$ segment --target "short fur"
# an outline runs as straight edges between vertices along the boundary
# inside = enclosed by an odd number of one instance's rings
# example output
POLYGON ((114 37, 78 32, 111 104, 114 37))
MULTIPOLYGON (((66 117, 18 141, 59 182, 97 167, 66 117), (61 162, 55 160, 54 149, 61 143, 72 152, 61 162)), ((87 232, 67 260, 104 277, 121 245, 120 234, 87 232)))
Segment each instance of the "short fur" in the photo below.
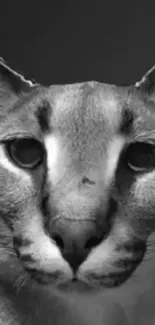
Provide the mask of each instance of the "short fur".
MULTIPOLYGON (((93 311, 88 321, 80 303, 81 299, 87 301, 103 290, 120 286, 128 280, 145 256, 148 236, 155 230, 155 207, 155 170, 134 174, 124 162, 125 151, 131 143, 138 141, 155 144, 154 81, 154 69, 144 76, 141 82, 129 87, 120 87, 92 82, 61 86, 44 87, 29 81, 14 71, 1 60, 0 65, 0 284, 0 324, 9 325, 28 325, 75 324, 102 323, 101 319, 97 321, 93 311), (14 138, 34 138, 41 143, 45 151, 45 158, 39 166, 33 169, 25 169, 19 166, 9 157, 6 144, 14 138), (74 293, 79 304, 73 303, 74 293), (68 254, 71 249, 72 257, 68 254), (76 282, 72 280, 76 277, 76 282)), ((115 323, 118 315, 118 325, 125 324, 125 319, 122 311, 117 315, 120 308, 103 299, 103 318, 106 325, 115 323)))

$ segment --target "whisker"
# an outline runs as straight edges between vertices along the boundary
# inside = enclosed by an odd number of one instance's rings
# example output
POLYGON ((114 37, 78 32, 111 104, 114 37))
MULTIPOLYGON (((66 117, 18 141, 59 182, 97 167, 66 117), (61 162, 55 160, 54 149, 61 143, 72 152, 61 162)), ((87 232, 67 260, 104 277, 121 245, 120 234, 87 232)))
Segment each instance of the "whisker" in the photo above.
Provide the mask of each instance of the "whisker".
POLYGON ((27 282, 29 278, 29 275, 25 273, 23 274, 24 273, 20 274, 16 281, 15 280, 14 284, 16 291, 17 295, 18 295, 20 291, 24 286, 27 282))

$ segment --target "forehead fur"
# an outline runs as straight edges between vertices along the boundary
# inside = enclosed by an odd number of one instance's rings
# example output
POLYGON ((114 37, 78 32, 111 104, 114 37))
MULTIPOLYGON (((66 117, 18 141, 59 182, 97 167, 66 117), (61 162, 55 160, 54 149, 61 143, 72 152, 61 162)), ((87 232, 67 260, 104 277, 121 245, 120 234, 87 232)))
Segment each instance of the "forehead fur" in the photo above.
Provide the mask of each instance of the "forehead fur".
POLYGON ((135 132, 141 132, 145 129, 154 130, 155 117, 153 104, 150 102, 133 87, 118 87, 113 85, 101 84, 97 82, 86 82, 82 83, 63 86, 53 86, 47 87, 37 86, 28 93, 20 95, 16 103, 0 110, 1 124, 1 134, 11 129, 11 132, 19 131, 26 128, 33 133, 38 132, 38 123, 44 133, 49 133, 53 130, 68 140, 76 136, 76 141, 83 139, 83 145, 91 142, 91 140, 96 138, 96 141, 104 137, 104 142, 108 136, 124 130, 127 123, 133 124, 135 132))
POLYGON ((121 113, 121 98, 119 90, 116 86, 112 86, 95 82, 87 82, 84 83, 62 86, 56 89, 54 87, 55 92, 53 94, 53 87, 50 88, 48 93, 49 99, 51 99, 53 106, 53 119, 55 123, 59 123, 59 120, 64 121, 69 117, 74 115, 76 119, 82 119, 86 122, 87 121, 95 120, 98 122, 102 122, 106 120, 115 125, 117 114, 117 120, 121 113))

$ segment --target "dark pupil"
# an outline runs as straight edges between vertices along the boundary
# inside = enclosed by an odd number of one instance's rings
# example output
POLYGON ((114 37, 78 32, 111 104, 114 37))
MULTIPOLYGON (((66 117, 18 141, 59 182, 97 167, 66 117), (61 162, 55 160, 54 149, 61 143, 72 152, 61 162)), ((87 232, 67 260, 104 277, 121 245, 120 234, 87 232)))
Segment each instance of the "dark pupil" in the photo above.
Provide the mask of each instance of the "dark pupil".
POLYGON ((43 152, 41 144, 36 140, 34 139, 18 139, 20 140, 15 140, 13 141, 10 149, 11 149, 11 153, 14 159, 21 164, 27 166, 31 166, 35 165, 40 162, 40 161, 42 158, 43 152))
POLYGON ((136 167, 143 168, 149 168, 154 166, 155 164, 155 155, 153 151, 153 145, 149 144, 140 143, 138 144, 131 145, 130 149, 129 147, 128 158, 128 162, 134 166, 136 167))

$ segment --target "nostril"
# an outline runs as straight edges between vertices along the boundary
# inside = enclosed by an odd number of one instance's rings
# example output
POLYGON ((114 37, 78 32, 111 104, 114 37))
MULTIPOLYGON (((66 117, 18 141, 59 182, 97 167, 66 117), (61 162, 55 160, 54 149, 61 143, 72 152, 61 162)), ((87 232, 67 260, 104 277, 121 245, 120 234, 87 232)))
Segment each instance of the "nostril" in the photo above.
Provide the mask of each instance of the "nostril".
POLYGON ((64 250, 64 243, 61 237, 60 236, 55 234, 55 235, 52 236, 52 237, 56 243, 58 247, 59 247, 61 251, 64 250))
POLYGON ((101 238, 93 236, 92 237, 88 239, 85 245, 85 249, 90 249, 96 246, 101 242, 101 238))
POLYGON ((83 185, 84 184, 93 185, 95 184, 95 182, 91 180, 87 177, 84 176, 82 180, 83 185))

